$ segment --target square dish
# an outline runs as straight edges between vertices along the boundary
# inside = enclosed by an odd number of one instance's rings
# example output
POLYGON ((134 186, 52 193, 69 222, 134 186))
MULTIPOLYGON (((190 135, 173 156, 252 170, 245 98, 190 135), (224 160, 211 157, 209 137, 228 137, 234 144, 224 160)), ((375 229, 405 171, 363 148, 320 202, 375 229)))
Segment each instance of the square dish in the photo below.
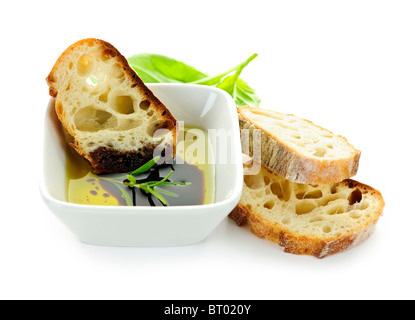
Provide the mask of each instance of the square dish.
POLYGON ((211 204, 194 206, 156 207, 121 207, 82 205, 66 202, 66 143, 63 138, 62 129, 54 111, 54 99, 50 100, 45 117, 44 158, 40 190, 46 205, 67 228, 73 232, 80 241, 91 244, 110 246, 177 246, 195 244, 205 239, 234 208, 240 200, 243 182, 242 158, 238 119, 235 105, 231 97, 220 89, 205 86, 186 84, 148 84, 149 88, 169 109, 177 120, 200 128, 208 132, 212 141, 220 140, 220 143, 213 143, 216 177, 216 185, 215 202, 211 204))

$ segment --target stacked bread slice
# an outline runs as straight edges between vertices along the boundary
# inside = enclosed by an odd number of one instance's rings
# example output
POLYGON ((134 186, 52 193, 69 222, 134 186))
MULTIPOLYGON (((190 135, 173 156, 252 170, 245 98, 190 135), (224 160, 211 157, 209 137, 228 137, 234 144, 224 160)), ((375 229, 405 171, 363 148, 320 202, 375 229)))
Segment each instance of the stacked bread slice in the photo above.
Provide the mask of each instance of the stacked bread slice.
POLYGON ((242 107, 238 109, 243 149, 245 153, 245 173, 243 193, 241 200, 230 216, 238 225, 248 224, 252 232, 258 236, 275 242, 284 248, 286 252, 301 255, 310 255, 321 258, 349 249, 361 243, 369 237, 383 211, 385 204, 380 192, 369 186, 349 179, 357 173, 361 153, 348 143, 346 139, 303 119, 269 110, 242 107), (260 133, 260 139, 255 141, 255 131, 260 133))

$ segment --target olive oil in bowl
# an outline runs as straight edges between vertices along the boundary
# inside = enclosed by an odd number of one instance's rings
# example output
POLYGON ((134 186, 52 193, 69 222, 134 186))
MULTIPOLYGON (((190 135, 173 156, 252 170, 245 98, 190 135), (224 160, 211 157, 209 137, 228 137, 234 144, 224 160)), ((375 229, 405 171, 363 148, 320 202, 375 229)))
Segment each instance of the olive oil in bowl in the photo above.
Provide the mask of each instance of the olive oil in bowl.
MULTIPOLYGON (((186 127, 179 135, 179 140, 177 144, 177 155, 172 164, 165 164, 153 167, 150 171, 136 177, 137 183, 141 183, 149 181, 160 181, 172 171, 169 181, 190 183, 189 185, 167 186, 161 186, 159 190, 170 206, 184 206, 209 204, 215 202, 215 166, 210 159, 213 155, 213 148, 207 132, 197 128, 186 127)), ((124 184, 127 173, 98 175, 92 173, 88 164, 72 149, 68 146, 67 177, 67 198, 69 202, 78 204, 112 206, 164 206, 155 196, 145 192, 138 188, 131 188, 124 184)))

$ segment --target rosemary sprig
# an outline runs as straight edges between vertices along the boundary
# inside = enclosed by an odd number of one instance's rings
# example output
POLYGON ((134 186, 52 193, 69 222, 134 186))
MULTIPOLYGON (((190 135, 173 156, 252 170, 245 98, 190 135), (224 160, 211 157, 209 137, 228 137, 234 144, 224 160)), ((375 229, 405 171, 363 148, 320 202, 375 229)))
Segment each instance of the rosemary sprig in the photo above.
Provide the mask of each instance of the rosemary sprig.
POLYGON ((145 164, 131 173, 130 175, 135 176, 137 176, 148 171, 160 160, 160 156, 158 156, 149 161, 145 164))
POLYGON ((166 186, 182 186, 191 185, 191 182, 172 182, 168 180, 173 173, 171 170, 170 173, 160 181, 149 181, 138 183, 135 177, 147 172, 155 166, 160 159, 159 155, 139 168, 122 178, 123 182, 118 181, 113 179, 106 178, 105 180, 112 182, 120 189, 123 195, 126 200, 128 206, 133 206, 133 202, 124 189, 118 184, 121 183, 130 188, 138 188, 146 193, 151 195, 155 197, 165 206, 169 206, 169 203, 163 195, 173 197, 179 197, 176 193, 160 188, 166 186))

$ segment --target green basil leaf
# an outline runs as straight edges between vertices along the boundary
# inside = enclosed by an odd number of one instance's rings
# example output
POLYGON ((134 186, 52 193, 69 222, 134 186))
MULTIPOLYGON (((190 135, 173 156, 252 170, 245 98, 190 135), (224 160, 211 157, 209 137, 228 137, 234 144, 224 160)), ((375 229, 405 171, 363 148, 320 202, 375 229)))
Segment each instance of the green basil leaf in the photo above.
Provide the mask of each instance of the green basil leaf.
POLYGON ((131 66, 145 83, 173 83, 177 82, 188 83, 197 81, 208 77, 208 75, 182 62, 166 56, 155 54, 138 54, 129 58, 128 61, 131 66))
POLYGON ((238 79, 238 75, 237 74, 226 77, 221 83, 219 83, 217 87, 227 92, 231 95, 231 97, 235 99, 236 97, 236 84, 238 79))
POLYGON ((236 106, 241 106, 248 105, 252 107, 259 107, 260 100, 254 89, 250 87, 247 83, 239 78, 242 71, 248 64, 258 56, 256 53, 235 67, 223 73, 214 76, 210 76, 185 63, 166 56, 155 54, 137 54, 128 59, 129 63, 145 83, 191 83, 217 87, 229 93, 234 98, 236 106))
POLYGON ((237 106, 241 106, 260 107, 260 103, 261 101, 258 95, 257 96, 256 90, 249 86, 246 82, 241 79, 237 79, 236 92, 236 104, 237 106))
POLYGON ((217 87, 229 93, 235 101, 237 107, 244 106, 259 107, 261 101, 257 94, 255 90, 249 86, 246 82, 241 79, 237 78, 238 74, 234 74, 236 75, 229 76, 222 81, 217 87))

